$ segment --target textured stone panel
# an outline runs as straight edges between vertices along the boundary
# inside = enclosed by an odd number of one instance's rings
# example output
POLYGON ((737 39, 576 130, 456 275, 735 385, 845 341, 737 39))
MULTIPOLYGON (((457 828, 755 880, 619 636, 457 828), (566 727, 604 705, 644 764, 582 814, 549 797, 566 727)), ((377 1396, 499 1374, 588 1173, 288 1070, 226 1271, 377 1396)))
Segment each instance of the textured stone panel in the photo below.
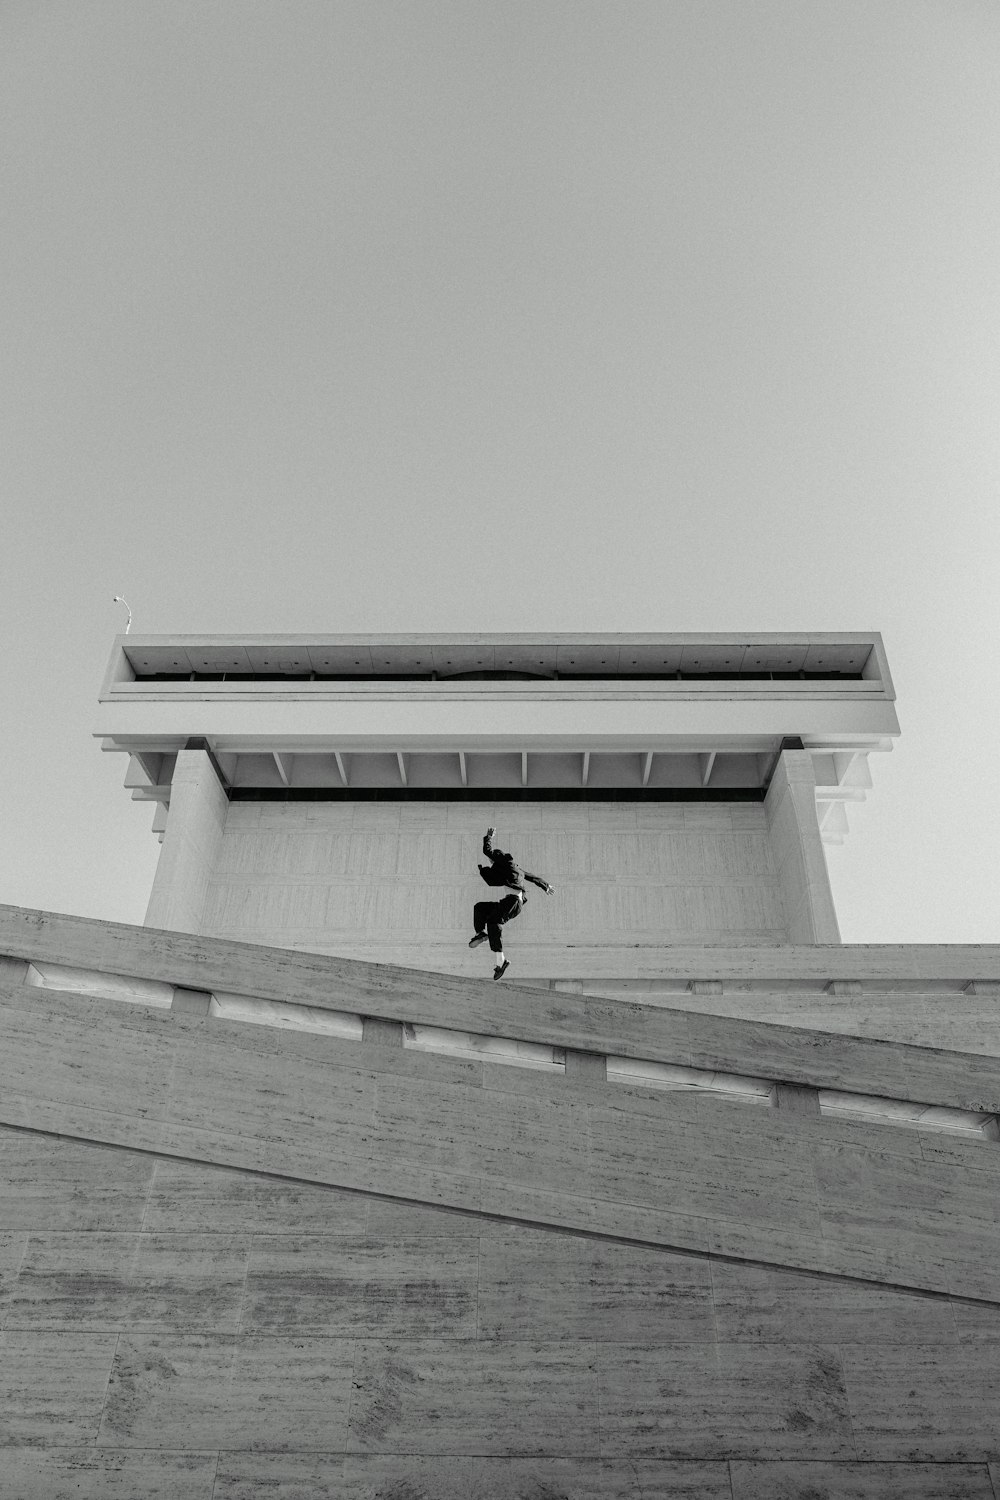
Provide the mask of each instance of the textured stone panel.
POLYGON ((669 1203, 672 1209, 701 1216, 800 1228, 810 1235, 818 1235, 819 1223, 812 1166, 805 1143, 789 1134, 780 1153, 760 1150, 763 1129, 753 1106, 747 1106, 743 1135, 696 1124, 688 1127, 672 1121, 669 1128, 644 1119, 641 1131, 625 1109, 603 1109, 595 1106, 591 1111, 592 1192, 599 1198, 624 1200, 643 1205, 669 1203), (743 1158, 747 1170, 738 1170, 743 1158))
POLYGON ((116 1342, 115 1334, 61 1334, 6 1331, 0 1334, 0 1447, 20 1443, 65 1446, 95 1441, 116 1342))
POLYGON ((592 1345, 413 1340, 395 1344, 367 1341, 358 1344, 350 1424, 350 1448, 359 1450, 484 1455, 543 1453, 598 1457, 598 1406, 596 1365, 592 1345))
POLYGON ((529 1180, 536 1185, 561 1183, 566 1177, 585 1181, 588 1168, 587 1109, 567 1094, 543 1102, 458 1085, 429 1088, 423 1082, 392 1079, 379 1084, 373 1149, 387 1154, 395 1161, 431 1166, 450 1174, 468 1174, 509 1181, 529 1180))
POLYGON ((946 1296, 905 1292, 887 1287, 771 1267, 715 1261, 711 1268, 718 1336, 721 1342, 762 1342, 780 1344, 817 1343, 926 1344, 930 1343, 955 1344, 957 1336, 951 1302, 946 1296))
POLYGON ((843 1374, 836 1350, 821 1346, 783 1347, 723 1345, 665 1347, 598 1344, 602 1454, 681 1459, 714 1459, 736 1457, 853 1458, 855 1454, 843 1374))
POLYGON ((0 1225, 5 1231, 54 1229, 93 1230, 139 1230, 153 1168, 153 1159, 71 1140, 50 1138, 0 1126, 0 1225))
POLYGON ((576 1339, 683 1343, 714 1340, 715 1335, 708 1261, 637 1246, 619 1245, 517 1226, 506 1229, 485 1229, 481 1240, 479 1309, 480 1337, 523 1339, 576 1339))
POLYGON ((121 1338, 116 1352, 98 1439, 99 1446, 203 1451, 228 1447, 288 1450, 344 1451, 355 1345, 349 1340, 215 1336, 121 1338))
POLYGON ((0 1331, 6 1326, 10 1303, 12 1298, 27 1239, 26 1234, 9 1234, 0 1232, 0 1331))
POLYGON ((276 1232, 288 1231, 356 1235, 365 1231, 369 1201, 364 1196, 325 1186, 312 1186, 286 1179, 262 1177, 251 1173, 173 1161, 157 1161, 145 1213, 144 1228, 150 1232, 190 1232, 210 1229, 221 1234, 237 1231, 276 1232))
POLYGON ((565 1459, 478 1459, 474 1460, 473 1481, 468 1500, 732 1500, 727 1463, 675 1463, 625 1459, 609 1460, 565 1459))
MULTIPOLYGON (((478 975, 483 969, 461 940, 483 888, 476 871, 483 829, 496 812, 487 805, 441 803, 401 804, 394 816, 389 805, 321 803, 261 804, 254 820, 247 804, 232 804, 207 894, 202 930, 216 935, 413 964, 426 968, 478 975)), ((551 880, 559 890, 552 901, 532 900, 510 937, 515 951, 526 943, 561 952, 582 938, 606 947, 640 932, 675 941, 784 941, 786 917, 763 809, 721 803, 703 811, 661 804, 508 805, 500 835, 524 866, 551 880)))
POLYGON ((170 1331, 185 1329, 218 1332, 237 1332, 249 1254, 249 1236, 183 1234, 149 1235, 91 1233, 30 1235, 7 1319, 7 1328, 170 1331))
POLYGON ((446 1337, 476 1336, 478 1242, 474 1239, 423 1237, 380 1241, 316 1236, 258 1236, 254 1241, 247 1280, 242 1330, 248 1333, 306 1334, 331 1336, 446 1337))
POLYGON ((965 1345, 954 1349, 844 1346, 842 1355, 859 1458, 875 1460, 946 1461, 984 1461, 1000 1454, 1000 1349, 996 1345, 965 1345))
POLYGON ((748 1463, 735 1461, 730 1466, 732 1478, 732 1500, 995 1500, 986 1465, 845 1463, 771 1462, 748 1463))
POLYGON ((244 1452, 221 1452, 213 1500, 310 1500, 472 1500, 474 1460, 467 1458, 334 1454, 285 1454, 244 1452))
POLYGON ((368 1200, 367 1235, 372 1241, 389 1240, 424 1235, 478 1239, 484 1222, 478 1214, 414 1203, 372 1197, 368 1200))
POLYGON ((156 1453, 97 1450, 90 1448, 8 1448, 0 1452, 0 1494, 21 1500, 182 1500, 212 1500, 217 1460, 217 1453, 156 1453))

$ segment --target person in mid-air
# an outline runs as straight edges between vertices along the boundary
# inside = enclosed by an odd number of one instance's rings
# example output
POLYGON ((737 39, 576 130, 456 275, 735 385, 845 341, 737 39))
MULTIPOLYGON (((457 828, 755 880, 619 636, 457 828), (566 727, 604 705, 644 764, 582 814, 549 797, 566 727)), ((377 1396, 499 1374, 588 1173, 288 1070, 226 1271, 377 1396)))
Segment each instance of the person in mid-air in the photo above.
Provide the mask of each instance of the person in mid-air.
POLYGON ((504 954, 500 927, 520 914, 527 899, 524 881, 529 881, 543 889, 548 896, 554 894, 554 888, 543 879, 522 869, 510 854, 493 847, 494 827, 489 827, 483 841, 483 853, 491 861, 490 865, 479 865, 479 872, 485 882, 492 887, 505 888, 498 900, 478 902, 474 908, 474 921, 475 933, 469 943, 470 948, 475 947, 488 939, 495 963, 493 978, 498 981, 510 965, 504 954))

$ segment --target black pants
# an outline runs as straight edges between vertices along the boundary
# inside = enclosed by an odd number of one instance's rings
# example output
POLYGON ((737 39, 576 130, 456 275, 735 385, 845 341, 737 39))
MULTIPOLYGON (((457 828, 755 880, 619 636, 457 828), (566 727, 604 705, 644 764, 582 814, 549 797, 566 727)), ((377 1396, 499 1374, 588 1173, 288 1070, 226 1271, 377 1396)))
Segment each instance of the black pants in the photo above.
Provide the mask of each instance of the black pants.
POLYGON ((477 933, 487 931, 490 949, 495 953, 501 952, 503 947, 500 929, 505 923, 520 915, 521 903, 515 895, 510 894, 495 902, 484 901, 474 904, 474 926, 477 933))

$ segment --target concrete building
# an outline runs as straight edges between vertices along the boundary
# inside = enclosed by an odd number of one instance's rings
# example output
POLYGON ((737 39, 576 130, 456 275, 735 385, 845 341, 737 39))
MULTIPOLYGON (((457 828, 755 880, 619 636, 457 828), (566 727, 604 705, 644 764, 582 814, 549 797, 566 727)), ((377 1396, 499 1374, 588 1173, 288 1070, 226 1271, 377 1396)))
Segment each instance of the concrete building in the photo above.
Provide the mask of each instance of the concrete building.
POLYGON ((262 1497, 789 1500, 793 1497, 1000 1500, 1000 948, 840 944, 822 844, 846 832, 845 807, 870 787, 866 760, 898 734, 889 669, 877 635, 828 637, 118 638, 103 690, 98 731, 104 749, 128 754, 126 786, 151 805, 162 848, 144 928, 0 907, 0 1496, 262 1497), (484 827, 557 887, 508 928, 513 983, 492 984, 484 951, 466 948, 484 827))
POLYGON ((482 972, 462 951, 483 829, 494 822, 528 868, 547 872, 561 895, 541 912, 533 902, 517 928, 520 978, 618 977, 657 973, 662 949, 679 943, 767 943, 839 941, 821 841, 843 837, 846 803, 866 795, 869 753, 887 750, 898 731, 887 661, 878 635, 733 638, 647 635, 630 637, 118 638, 104 683, 99 731, 106 749, 130 754, 126 783, 135 798, 154 802, 163 848, 146 920, 151 925, 452 972, 482 972))

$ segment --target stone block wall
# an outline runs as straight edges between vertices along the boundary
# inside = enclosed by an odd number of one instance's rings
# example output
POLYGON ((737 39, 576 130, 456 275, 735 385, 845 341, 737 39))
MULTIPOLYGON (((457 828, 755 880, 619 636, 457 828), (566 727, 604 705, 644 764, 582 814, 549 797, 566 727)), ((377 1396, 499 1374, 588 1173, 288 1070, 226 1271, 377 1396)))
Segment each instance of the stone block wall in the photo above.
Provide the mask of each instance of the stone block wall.
POLYGON ((509 929, 509 948, 522 978, 575 973, 567 953, 580 947, 620 952, 627 973, 629 950, 675 943, 777 944, 787 941, 788 920, 765 808, 757 803, 538 803, 237 801, 230 803, 215 867, 208 884, 201 930, 208 934, 455 973, 482 975, 488 960, 467 950, 473 903, 491 896, 477 872, 483 834, 489 823, 498 825, 497 843, 558 888, 552 899, 530 886, 527 909, 509 929))
MULTIPOLYGON (((29 1500, 108 1496, 267 1500, 660 1500, 997 1500, 1000 1477, 1000 1147, 994 1139, 820 1116, 815 1091, 829 1085, 948 1106, 1000 1110, 998 1055, 935 1047, 568 993, 543 992, 0 908, 0 1430, 0 1496, 29 1500), (776 1105, 615 1082, 601 1066, 611 1050, 757 1074, 776 1082, 776 1105), (461 1016, 481 1029, 566 1050, 564 1071, 422 1052, 390 1043, 405 1023, 446 1025, 461 1016), (361 1041, 225 1020, 192 1003, 220 986, 364 1015, 361 1041), (172 1009, 29 985, 27 965, 48 960, 176 985, 172 1009)), ((988 1014, 1000 964, 997 950, 955 949, 940 953, 761 949, 754 960, 809 972, 826 963, 981 975, 962 990, 988 1014)))

